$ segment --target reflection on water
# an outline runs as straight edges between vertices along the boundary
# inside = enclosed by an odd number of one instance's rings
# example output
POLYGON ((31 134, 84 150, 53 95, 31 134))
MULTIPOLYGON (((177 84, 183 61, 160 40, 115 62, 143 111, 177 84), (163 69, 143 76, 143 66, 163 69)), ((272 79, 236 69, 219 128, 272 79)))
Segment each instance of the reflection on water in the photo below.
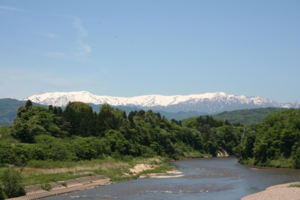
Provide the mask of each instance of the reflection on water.
POLYGON ((57 199, 61 200, 72 199, 105 199, 101 197, 107 195, 111 195, 115 198, 122 199, 153 199, 157 200, 164 199, 192 199, 237 200, 244 196, 261 191, 268 187, 273 185, 296 181, 300 181, 300 170, 253 167, 245 165, 237 164, 237 158, 212 158, 188 160, 176 161, 168 164, 178 167, 183 176, 176 178, 145 178, 99 187, 92 189, 70 193, 53 197, 43 198, 48 200, 57 199))

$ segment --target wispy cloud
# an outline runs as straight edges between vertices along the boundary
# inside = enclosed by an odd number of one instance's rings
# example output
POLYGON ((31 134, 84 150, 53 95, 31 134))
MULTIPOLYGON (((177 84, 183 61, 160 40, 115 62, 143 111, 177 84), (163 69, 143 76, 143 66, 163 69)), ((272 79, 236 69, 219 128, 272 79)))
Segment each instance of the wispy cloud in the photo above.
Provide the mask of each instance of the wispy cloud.
POLYGON ((84 28, 83 27, 81 23, 81 22, 80 18, 76 17, 73 17, 73 21, 74 19, 73 24, 76 29, 77 29, 79 37, 87 37, 88 35, 88 31, 84 28))
POLYGON ((78 47, 78 51, 77 56, 82 56, 84 57, 88 55, 92 50, 90 46, 84 43, 80 40, 77 41, 78 47))
MULTIPOLYGON (((40 13, 38 14, 50 15, 58 17, 62 17, 71 19, 73 21, 73 25, 76 30, 77 34, 76 46, 75 52, 71 53, 55 52, 57 51, 44 53, 45 56, 54 58, 73 57, 86 57, 91 53, 92 49, 92 48, 82 40, 87 37, 88 37, 88 32, 83 26, 80 18, 76 16, 72 16, 64 15, 52 14, 40 13)), ((25 12, 36 13, 30 11, 14 7, 8 6, 0 6, 0 9, 15 11, 21 12, 25 12)), ((44 32, 43 35, 47 37, 52 38, 59 39, 60 37, 55 34, 47 32, 44 32)))
POLYGON ((50 38, 59 39, 60 37, 54 34, 50 33, 43 33, 44 35, 50 38))
POLYGON ((83 39, 84 38, 88 36, 88 32, 82 25, 80 18, 76 17, 73 17, 73 24, 75 28, 76 30, 77 28, 78 40, 76 42, 78 46, 78 48, 77 46, 78 52, 77 51, 76 56, 84 57, 88 56, 89 53, 91 53, 92 49, 90 46, 82 41, 83 39))
MULTIPOLYGON (((74 53, 51 52, 49 52, 45 54, 47 57, 58 58, 66 57, 73 58, 78 58, 87 57, 92 51, 92 50, 91 46, 85 43, 84 40, 84 39, 88 37, 88 32, 83 26, 80 18, 75 16, 61 15, 56 15, 56 14, 53 16, 62 17, 63 17, 71 19, 73 22, 72 24, 76 31, 77 36, 76 45, 76 49, 72 52, 74 53)), ((43 35, 53 38, 60 38, 54 34, 48 33, 43 35)))
POLYGON ((13 11, 26 12, 32 12, 27 10, 26 10, 13 7, 9 6, 0 6, 0 9, 9 10, 13 11))

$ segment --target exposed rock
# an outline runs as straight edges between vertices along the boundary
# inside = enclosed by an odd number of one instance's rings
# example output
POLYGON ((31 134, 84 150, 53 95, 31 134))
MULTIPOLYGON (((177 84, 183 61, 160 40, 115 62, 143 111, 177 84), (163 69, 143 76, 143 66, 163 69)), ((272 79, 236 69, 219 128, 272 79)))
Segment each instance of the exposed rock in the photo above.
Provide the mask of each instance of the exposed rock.
POLYGON ((224 149, 223 150, 217 153, 217 157, 228 157, 229 155, 224 149))

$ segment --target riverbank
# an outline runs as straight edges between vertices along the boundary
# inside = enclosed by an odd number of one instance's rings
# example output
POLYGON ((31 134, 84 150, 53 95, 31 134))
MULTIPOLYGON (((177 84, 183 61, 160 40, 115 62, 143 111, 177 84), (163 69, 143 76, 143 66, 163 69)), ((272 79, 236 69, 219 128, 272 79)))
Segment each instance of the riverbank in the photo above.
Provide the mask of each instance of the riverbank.
POLYGON ((63 186, 58 184, 52 183, 52 184, 58 186, 51 189, 53 190, 48 191, 42 190, 38 185, 28 186, 27 188, 27 192, 26 196, 24 196, 13 198, 8 199, 11 200, 30 200, 42 198, 52 196, 54 196, 66 193, 89 189, 99 186, 103 186, 111 184, 113 182, 110 182, 108 177, 104 178, 102 177, 100 178, 96 176, 94 178, 92 177, 85 177, 78 179, 80 180, 72 179, 74 180, 69 180, 66 182, 72 183, 74 183, 67 186, 63 186))
POLYGON ((300 200, 300 187, 290 187, 292 185, 298 185, 300 186, 300 182, 291 182, 293 183, 288 183, 284 184, 276 185, 266 188, 266 190, 250 195, 247 196, 242 198, 241 200, 300 200))
POLYGON ((129 169, 130 174, 128 173, 123 173, 120 177, 119 181, 111 181, 112 179, 106 176, 102 175, 93 175, 89 174, 89 176, 62 181, 53 182, 49 183, 51 189, 49 191, 42 189, 41 184, 31 185, 25 187, 26 195, 21 197, 11 198, 8 200, 29 200, 41 198, 63 194, 78 191, 89 189, 100 186, 104 186, 126 180, 130 180, 138 178, 138 177, 143 178, 147 177, 154 178, 164 175, 172 174, 174 173, 179 174, 178 170, 174 169, 170 171, 165 171, 166 169, 170 169, 164 164, 136 164, 134 167, 129 169), (153 172, 164 172, 166 173, 150 173, 153 172))

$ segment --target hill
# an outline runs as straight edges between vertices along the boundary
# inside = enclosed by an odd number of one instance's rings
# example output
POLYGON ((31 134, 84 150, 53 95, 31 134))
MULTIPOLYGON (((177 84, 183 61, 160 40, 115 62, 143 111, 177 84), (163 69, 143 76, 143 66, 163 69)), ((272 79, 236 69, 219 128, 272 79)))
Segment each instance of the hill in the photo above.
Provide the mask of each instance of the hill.
POLYGON ((214 119, 223 120, 227 120, 232 123, 233 122, 239 122, 245 124, 256 124, 262 122, 264 118, 270 114, 272 114, 283 110, 287 110, 284 108, 277 108, 270 107, 266 108, 246 109, 241 110, 229 111, 225 111, 221 113, 215 115, 211 115, 214 119))
MULTIPOLYGON (((17 111, 19 107, 19 106, 23 105, 23 107, 26 103, 26 101, 20 101, 16 99, 4 98, 5 99, 0 99, 0 126, 9 126, 13 124, 13 120, 16 116, 17 111)), ((33 105, 39 105, 41 104, 33 103, 33 105)), ((43 106, 42 104, 41 106, 43 106)))

